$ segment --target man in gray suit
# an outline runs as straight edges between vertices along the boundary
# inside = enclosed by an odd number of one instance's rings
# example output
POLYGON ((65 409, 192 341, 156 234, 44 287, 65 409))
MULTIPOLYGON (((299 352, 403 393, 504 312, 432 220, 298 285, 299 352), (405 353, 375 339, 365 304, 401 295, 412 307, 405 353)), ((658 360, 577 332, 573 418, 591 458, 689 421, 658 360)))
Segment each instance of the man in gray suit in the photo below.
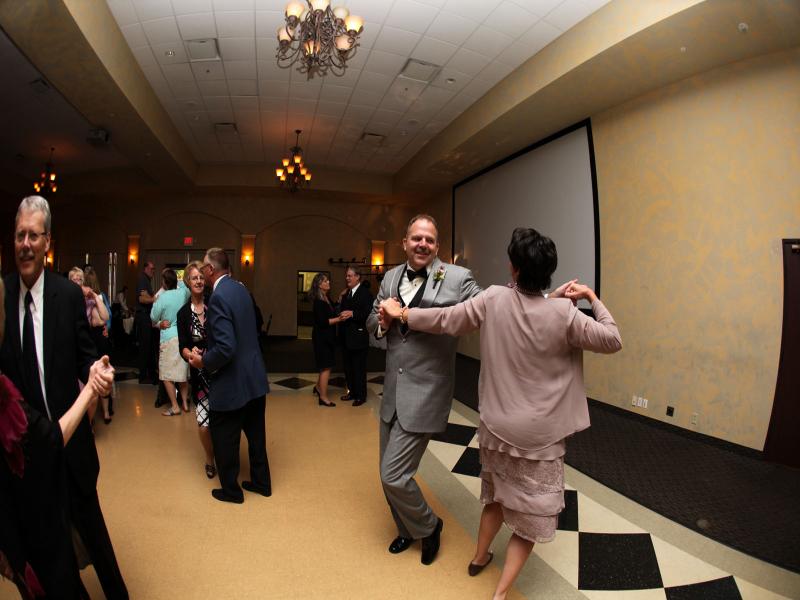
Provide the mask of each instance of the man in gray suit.
POLYGON ((367 323, 367 329, 378 337, 386 336, 387 350, 383 397, 380 415, 380 471, 383 488, 398 530, 398 536, 389 547, 390 553, 398 553, 407 549, 415 539, 422 539, 422 564, 431 564, 438 551, 443 521, 434 514, 413 478, 432 434, 446 430, 453 395, 455 355, 457 338, 446 335, 435 335, 408 330, 405 324, 392 320, 379 309, 380 301, 395 296, 403 306, 424 307, 453 305, 477 295, 481 290, 467 269, 440 261, 437 256, 439 248, 437 223, 430 215, 416 215, 409 223, 403 245, 409 261, 387 272, 384 278, 367 323))

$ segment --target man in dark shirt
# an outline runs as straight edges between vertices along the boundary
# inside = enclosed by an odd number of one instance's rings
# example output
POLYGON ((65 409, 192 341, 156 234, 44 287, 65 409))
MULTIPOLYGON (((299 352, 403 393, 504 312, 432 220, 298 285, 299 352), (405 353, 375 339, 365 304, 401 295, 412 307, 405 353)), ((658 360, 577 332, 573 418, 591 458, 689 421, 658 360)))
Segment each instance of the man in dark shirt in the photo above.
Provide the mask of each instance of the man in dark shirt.
POLYGON ((155 267, 153 261, 147 261, 139 278, 136 289, 137 301, 134 321, 138 346, 139 383, 155 383, 158 379, 155 358, 152 346, 153 330, 150 317, 154 296, 152 286, 152 279, 155 267))

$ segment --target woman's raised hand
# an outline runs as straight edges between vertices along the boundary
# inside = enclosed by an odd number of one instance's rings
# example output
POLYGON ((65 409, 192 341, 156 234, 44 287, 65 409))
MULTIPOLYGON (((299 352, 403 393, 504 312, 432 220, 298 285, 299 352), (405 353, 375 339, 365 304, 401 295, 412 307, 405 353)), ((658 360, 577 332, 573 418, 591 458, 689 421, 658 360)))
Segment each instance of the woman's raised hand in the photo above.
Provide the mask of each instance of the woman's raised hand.
POLYGON ((97 396, 102 397, 108 396, 111 392, 114 380, 114 368, 110 364, 108 355, 104 355, 103 357, 96 361, 90 368, 87 384, 97 396))
POLYGON ((567 287, 564 293, 564 296, 574 301, 581 299, 585 299, 593 303, 597 298, 593 290, 585 285, 574 282, 567 287))

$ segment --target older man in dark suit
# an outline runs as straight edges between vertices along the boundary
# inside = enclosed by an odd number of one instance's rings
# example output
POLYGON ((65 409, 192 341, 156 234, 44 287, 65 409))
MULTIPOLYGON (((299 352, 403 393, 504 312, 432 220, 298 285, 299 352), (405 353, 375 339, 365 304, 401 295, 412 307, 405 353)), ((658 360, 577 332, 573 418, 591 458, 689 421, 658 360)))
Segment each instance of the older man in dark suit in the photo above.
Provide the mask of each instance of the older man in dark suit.
POLYGON ((341 400, 352 400, 354 408, 366 403, 367 393, 366 379, 367 373, 367 358, 369 346, 369 335, 366 328, 366 320, 371 312, 374 298, 369 290, 368 283, 362 282, 361 276, 354 266, 348 266, 345 273, 347 287, 342 294, 340 304, 340 314, 351 316, 340 324, 340 335, 343 348, 344 368, 349 393, 341 397, 341 400))
POLYGON ((195 351, 189 361, 192 366, 199 369, 204 367, 211 375, 209 402, 210 406, 210 429, 221 488, 212 490, 212 496, 219 501, 243 503, 243 489, 266 496, 271 496, 271 482, 266 449, 265 420, 265 402, 268 389, 267 376, 258 343, 253 302, 246 288, 230 277, 228 257, 221 248, 212 248, 206 252, 201 270, 207 282, 213 285, 207 316, 208 347, 204 355, 195 351), (240 435, 242 431, 247 436, 251 479, 238 484, 240 435))
MULTIPOLYGON (((53 421, 57 421, 69 410, 79 393, 78 380, 87 381, 89 369, 96 358, 96 350, 90 338, 84 300, 80 288, 68 280, 43 268, 50 243, 51 215, 47 201, 38 195, 24 198, 18 209, 15 226, 15 256, 18 273, 11 274, 5 280, 6 335, 0 350, 0 368, 22 393, 31 406, 53 421)), ((99 462, 92 431, 87 418, 83 418, 65 449, 71 519, 91 558, 106 597, 110 599, 128 599, 128 593, 118 566, 100 506, 96 486, 99 470, 99 462)))

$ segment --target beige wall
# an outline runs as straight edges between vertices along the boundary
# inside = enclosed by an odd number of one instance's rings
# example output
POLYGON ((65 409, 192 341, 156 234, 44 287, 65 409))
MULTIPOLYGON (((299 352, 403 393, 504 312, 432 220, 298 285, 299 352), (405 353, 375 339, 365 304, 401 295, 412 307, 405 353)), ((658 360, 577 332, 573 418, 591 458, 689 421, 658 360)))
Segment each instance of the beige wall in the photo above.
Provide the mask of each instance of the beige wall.
POLYGON ((731 64, 649 93, 592 118, 600 202, 602 296, 617 321, 625 344, 621 354, 608 357, 588 355, 585 360, 588 395, 628 409, 634 393, 650 399, 646 415, 753 448, 762 449, 770 418, 779 356, 782 315, 782 278, 781 239, 800 235, 800 48, 731 64), (674 420, 665 416, 667 404, 676 407, 674 420), (699 414, 696 428, 689 423, 694 412, 699 414))

